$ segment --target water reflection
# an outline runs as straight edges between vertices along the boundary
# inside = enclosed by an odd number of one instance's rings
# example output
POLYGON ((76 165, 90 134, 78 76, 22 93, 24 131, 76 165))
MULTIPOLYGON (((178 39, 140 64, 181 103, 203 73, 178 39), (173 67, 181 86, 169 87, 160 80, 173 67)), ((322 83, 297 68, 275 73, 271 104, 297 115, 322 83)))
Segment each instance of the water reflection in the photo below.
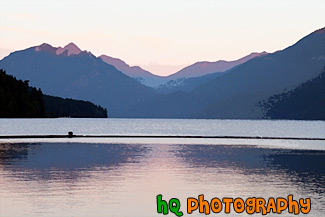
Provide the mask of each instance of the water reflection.
POLYGON ((250 173, 255 173, 260 172, 267 173, 271 170, 283 170, 289 173, 296 173, 294 174, 305 176, 306 174, 316 176, 320 178, 325 176, 325 170, 324 166, 325 160, 325 151, 309 150, 301 150, 258 148, 251 146, 238 146, 220 145, 216 146, 206 145, 183 145, 175 154, 193 167, 214 167, 218 166, 229 167, 238 167, 243 169, 250 173))
MULTIPOLYGON (((31 144, 25 143, 10 144, 2 143, 4 144, 0 144, 0 162, 1 164, 5 164, 10 162, 15 159, 21 159, 26 158, 28 154, 28 150, 31 144)), ((37 145, 36 143, 35 145, 37 145)))
POLYGON ((81 174, 85 175, 87 171, 94 171, 103 169, 108 170, 120 167, 121 164, 132 163, 136 163, 145 155, 149 148, 138 145, 117 145, 70 143, 21 143, 19 144, 0 144, 0 166, 13 172, 13 175, 17 174, 27 176, 26 179, 44 179, 48 180, 53 179, 69 179, 69 180, 78 178, 81 174), (65 174, 69 177, 64 177, 65 174))
MULTIPOLYGON (((176 145, 164 144, 155 145, 127 144, 97 144, 75 143, 23 143, 19 144, 0 144, 0 216, 119 216, 124 217, 135 216, 159 216, 156 212, 155 198, 156 194, 163 194, 164 198, 178 197, 182 203, 182 210, 186 212, 186 197, 194 197, 203 193, 207 198, 218 197, 285 197, 292 193, 295 198, 304 197, 312 197, 312 210, 309 216, 321 216, 324 212, 325 202, 324 198, 325 172, 324 164, 325 156, 325 151, 316 151, 277 149, 264 149, 251 146, 176 145)), ((202 216, 195 213, 188 216, 202 216)), ((281 216, 292 216, 285 213, 281 216)), ((237 216, 232 214, 227 216, 237 216)))
POLYGON ((280 196, 285 197, 291 193, 298 197, 309 197, 313 198, 313 212, 309 215, 316 216, 325 212, 325 202, 324 198, 325 186, 325 151, 307 150, 271 149, 257 148, 253 146, 224 146, 220 145, 216 146, 206 145, 185 145, 177 150, 176 155, 192 168, 192 172, 197 174, 197 177, 205 177, 195 179, 199 182, 208 179, 215 182, 215 186, 220 186, 216 192, 227 192, 227 196, 238 197, 251 197, 252 195, 264 197, 273 197, 280 196), (226 186, 231 186, 226 190, 222 189, 226 186))

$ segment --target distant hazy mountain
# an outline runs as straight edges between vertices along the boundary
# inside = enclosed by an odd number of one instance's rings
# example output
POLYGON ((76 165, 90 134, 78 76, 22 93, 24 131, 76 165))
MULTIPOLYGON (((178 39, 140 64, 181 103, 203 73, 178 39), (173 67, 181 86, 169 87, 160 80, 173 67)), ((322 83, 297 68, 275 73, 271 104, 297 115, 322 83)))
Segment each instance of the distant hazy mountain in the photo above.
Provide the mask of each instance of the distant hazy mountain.
POLYGON ((113 117, 125 117, 130 115, 130 107, 155 95, 154 90, 138 83, 138 82, 119 71, 113 66, 108 64, 97 58, 89 52, 80 50, 76 45, 71 43, 63 48, 55 48, 48 44, 44 44, 24 50, 14 52, 0 61, 0 67, 6 70, 8 74, 16 76, 18 79, 29 80, 31 85, 39 87, 47 94, 61 97, 78 99, 90 101, 105 107, 108 109, 108 116, 113 117))
POLYGON ((256 57, 259 57, 264 56, 268 54, 267 52, 264 52, 260 53, 252 53, 244 57, 237 60, 231 61, 227 61, 221 60, 214 62, 210 62, 206 61, 202 62, 198 62, 186 67, 172 75, 168 76, 169 79, 174 80, 178 78, 186 78, 203 76, 212 73, 220 72, 224 72, 238 65, 246 62, 256 57))
POLYGON ((159 77, 155 75, 154 75, 138 66, 130 66, 123 61, 117 58, 114 58, 106 55, 102 55, 98 57, 108 64, 112 65, 118 69, 120 71, 131 77, 135 77, 133 78, 140 77, 159 77))
POLYGON ((159 85, 155 90, 159 93, 166 94, 174 92, 179 91, 189 92, 193 90, 197 87, 215 78, 223 75, 228 72, 216 72, 218 73, 213 73, 205 75, 198 77, 183 78, 179 78, 175 80, 170 80, 163 84, 159 85))
POLYGON ((185 68, 174 74, 169 76, 165 77, 166 81, 162 84, 157 87, 156 88, 159 93, 170 93, 176 91, 183 91, 187 92, 191 91, 200 85, 208 81, 225 74, 227 71, 231 70, 235 67, 252 59, 256 57, 260 57, 264 56, 268 54, 266 51, 261 53, 253 53, 238 60, 232 61, 224 61, 222 60, 214 62, 198 62, 185 68))
POLYGON ((112 65, 117 69, 130 77, 134 78, 144 85, 151 87, 156 87, 165 82, 166 80, 164 77, 158 76, 151 73, 145 70, 138 66, 130 66, 123 61, 117 58, 114 58, 106 55, 102 55, 98 57, 100 58, 106 63, 112 65))
POLYGON ((325 53, 324 49, 325 37, 325 27, 305 37, 292 46, 278 52, 257 58, 252 59, 232 69, 223 75, 202 84, 190 92, 186 93, 180 91, 165 95, 160 95, 143 103, 137 105, 134 109, 139 117, 199 118, 230 118, 247 119, 266 118, 263 109, 258 102, 265 100, 274 95, 279 94, 291 90, 305 82, 316 77, 320 74, 325 63, 325 53))
POLYGON ((184 89, 183 86, 194 85, 190 84, 193 80, 186 81, 186 85, 184 82, 187 78, 199 77, 218 72, 223 72, 228 70, 253 58, 266 55, 269 53, 263 52, 261 53, 253 53, 238 60, 232 61, 225 61, 221 60, 214 62, 198 62, 183 69, 169 76, 158 76, 151 73, 145 70, 138 66, 130 66, 123 61, 119 59, 104 55, 99 56, 103 61, 117 68, 117 69, 130 77, 134 78, 141 83, 147 86, 156 88, 160 89, 157 91, 168 92, 178 89, 184 89))

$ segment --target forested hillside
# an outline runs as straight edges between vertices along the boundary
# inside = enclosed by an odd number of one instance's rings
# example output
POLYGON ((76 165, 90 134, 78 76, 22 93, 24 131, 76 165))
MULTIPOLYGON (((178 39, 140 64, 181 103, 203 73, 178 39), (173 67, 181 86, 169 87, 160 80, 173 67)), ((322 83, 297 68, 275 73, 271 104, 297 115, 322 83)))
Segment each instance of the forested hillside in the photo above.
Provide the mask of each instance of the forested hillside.
POLYGON ((321 74, 315 78, 301 85, 295 89, 281 94, 275 95, 269 98, 267 102, 264 103, 264 105, 266 112, 265 116, 272 119, 282 119, 305 120, 325 120, 325 67, 321 74))
POLYGON ((45 107, 46 117, 64 117, 87 118, 106 118, 107 116, 107 110, 101 107, 102 106, 97 106, 92 103, 88 101, 77 100, 71 99, 64 99, 64 98, 45 95, 43 95, 44 107, 45 107))
POLYGON ((41 89, 37 90, 36 88, 29 86, 28 81, 17 80, 15 77, 6 74, 4 70, 0 69, 0 117, 5 118, 32 118, 45 117, 45 113, 41 89))
POLYGON ((90 101, 103 106, 109 109, 110 117, 127 117, 132 115, 132 106, 156 95, 154 90, 137 82, 135 79, 131 78, 119 71, 113 66, 106 63, 101 59, 96 57, 89 52, 85 51, 75 53, 71 50, 71 54, 67 51, 60 53, 60 49, 47 44, 42 45, 14 52, 0 61, 0 68, 5 69, 7 74, 15 76, 19 79, 26 80, 30 80, 30 84, 39 88, 45 93, 54 96, 90 101))
POLYGON ((93 103, 79 100, 67 99, 45 95, 43 95, 42 91, 34 87, 30 87, 27 81, 18 80, 14 77, 6 74, 4 70, 0 69, 0 118, 36 118, 53 117, 51 118, 60 117, 90 117, 103 118, 107 117, 107 110, 99 106, 94 105, 93 103))

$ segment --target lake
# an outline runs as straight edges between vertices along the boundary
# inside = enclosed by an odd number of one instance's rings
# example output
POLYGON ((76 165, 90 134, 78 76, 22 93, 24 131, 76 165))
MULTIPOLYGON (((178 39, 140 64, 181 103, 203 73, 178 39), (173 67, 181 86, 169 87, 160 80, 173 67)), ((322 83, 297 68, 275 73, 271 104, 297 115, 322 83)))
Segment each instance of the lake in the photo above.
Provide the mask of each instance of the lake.
MULTIPOLYGON (((324 216, 325 210, 325 141, 293 140, 198 139, 119 138, 66 138, 62 139, 0 139, 0 216, 99 216, 134 217, 165 216, 157 213, 156 196, 161 193, 164 199, 176 198, 180 200, 184 216, 205 216, 196 210, 191 214, 186 213, 186 197, 198 197, 201 193, 209 201, 215 197, 221 198, 225 197, 240 198, 258 197, 269 198, 286 197, 292 193, 294 199, 311 198, 311 211, 307 216, 324 216)), ((79 135, 187 135, 210 136, 251 136, 325 138, 325 121, 212 120, 144 119, 77 119, 63 118, 61 119, 0 119, 0 135, 32 135, 65 134, 70 130, 79 135)), ((236 214, 232 209, 230 214, 221 213, 217 214, 211 213, 210 216, 250 216, 244 213, 236 214)), ((280 215, 271 213, 266 216, 295 216, 285 211, 280 215)), ((176 216, 172 212, 167 216, 176 216)))

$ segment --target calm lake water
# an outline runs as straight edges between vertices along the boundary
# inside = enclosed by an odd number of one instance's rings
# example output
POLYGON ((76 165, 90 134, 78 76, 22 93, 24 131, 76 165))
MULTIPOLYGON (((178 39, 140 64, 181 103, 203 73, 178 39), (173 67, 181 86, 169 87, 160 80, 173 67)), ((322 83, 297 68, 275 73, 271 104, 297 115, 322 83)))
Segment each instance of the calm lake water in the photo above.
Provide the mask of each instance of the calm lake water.
MULTIPOLYGON (((179 198, 184 216, 206 216, 195 211, 192 215, 186 214, 186 198, 204 194, 206 199, 229 197, 265 197, 286 197, 293 193, 294 199, 311 198, 311 212, 306 216, 325 216, 325 141, 317 141, 200 139, 74 139, 32 139, 0 140, 0 216, 93 216, 140 217, 165 216, 156 212, 156 196, 161 193, 164 199, 179 198)), ((72 130, 74 134, 97 135, 163 135, 260 136, 325 138, 325 121, 258 121, 236 120, 183 120, 137 119, 0 119, 0 135, 65 134, 72 130)), ((210 214, 210 216, 249 216, 245 214, 235 214, 233 209, 230 214, 210 214)), ((295 216, 284 211, 281 215, 270 214, 266 216, 295 216)), ((176 216, 172 212, 167 216, 176 216)))

